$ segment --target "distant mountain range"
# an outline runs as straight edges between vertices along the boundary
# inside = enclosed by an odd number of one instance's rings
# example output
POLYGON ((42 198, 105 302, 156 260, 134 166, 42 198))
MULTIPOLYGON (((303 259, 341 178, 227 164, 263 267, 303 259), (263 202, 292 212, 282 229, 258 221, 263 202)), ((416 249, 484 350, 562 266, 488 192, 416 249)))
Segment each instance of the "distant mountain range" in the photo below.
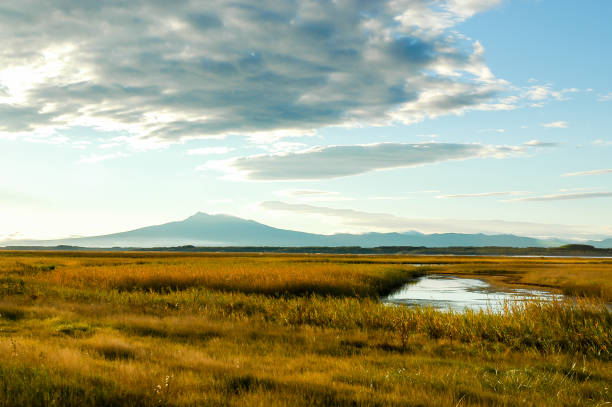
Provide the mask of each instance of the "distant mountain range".
MULTIPOLYGON (((418 232, 347 234, 321 235, 275 228, 254 221, 226 215, 210 215, 200 212, 184 220, 146 227, 124 232, 98 236, 84 237, 50 240, 9 240, 0 242, 4 246, 55 246, 62 245, 103 248, 120 247, 154 247, 187 245, 202 246, 271 246, 294 247, 319 246, 353 246, 370 247, 393 246, 458 247, 482 247, 489 246, 512 247, 554 247, 577 242, 558 239, 539 239, 505 234, 497 235, 450 233, 434 234, 423 234, 418 232)), ((600 248, 612 248, 612 238, 600 241, 582 242, 600 248)))

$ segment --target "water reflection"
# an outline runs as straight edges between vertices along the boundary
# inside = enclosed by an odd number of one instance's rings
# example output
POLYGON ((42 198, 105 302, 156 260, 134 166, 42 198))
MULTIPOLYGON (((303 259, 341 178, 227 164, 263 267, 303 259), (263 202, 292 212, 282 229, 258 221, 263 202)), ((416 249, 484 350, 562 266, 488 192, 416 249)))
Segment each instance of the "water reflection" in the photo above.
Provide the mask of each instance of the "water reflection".
POLYGON ((461 278, 439 275, 427 275, 407 284, 387 297, 383 298, 383 302, 396 304, 430 306, 440 309, 451 309, 455 311, 463 311, 467 308, 475 310, 489 308, 495 311, 501 310, 505 301, 522 301, 529 299, 551 300, 554 296, 553 294, 536 290, 516 289, 505 291, 498 291, 482 280, 461 278))

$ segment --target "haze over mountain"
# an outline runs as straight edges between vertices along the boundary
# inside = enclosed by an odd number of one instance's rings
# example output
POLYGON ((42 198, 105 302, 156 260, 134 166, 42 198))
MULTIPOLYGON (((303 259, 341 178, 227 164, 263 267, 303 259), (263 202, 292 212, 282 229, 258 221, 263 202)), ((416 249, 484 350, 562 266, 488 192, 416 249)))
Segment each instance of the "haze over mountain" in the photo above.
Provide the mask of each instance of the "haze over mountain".
MULTIPOLYGON (((561 246, 571 241, 556 239, 539 239, 505 234, 500 235, 447 233, 426 235, 418 232, 392 233, 342 234, 327 235, 315 234, 274 228, 254 221, 227 215, 210 215, 199 212, 184 220, 146 227, 119 233, 97 236, 49 240, 9 240, 1 242, 4 246, 49 246, 64 245, 107 248, 112 247, 151 247, 188 245, 203 246, 287 246, 291 247, 308 246, 356 246, 367 247, 390 246, 415 246, 438 247, 466 246, 545 247, 561 246)), ((597 247, 612 247, 612 239, 607 239, 600 242, 586 242, 597 247)))

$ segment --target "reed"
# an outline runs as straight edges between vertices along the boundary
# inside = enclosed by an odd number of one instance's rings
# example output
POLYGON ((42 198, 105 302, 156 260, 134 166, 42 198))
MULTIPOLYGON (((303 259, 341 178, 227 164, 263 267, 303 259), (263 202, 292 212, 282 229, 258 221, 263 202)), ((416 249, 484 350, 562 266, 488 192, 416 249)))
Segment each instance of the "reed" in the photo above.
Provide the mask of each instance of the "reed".
POLYGON ((612 316, 600 294, 589 290, 590 297, 546 302, 507 303, 501 314, 488 310, 464 313, 383 305, 377 297, 423 272, 477 275, 504 284, 516 284, 515 279, 564 277, 551 285, 582 281, 573 277, 577 270, 594 281, 608 277, 611 265, 580 260, 551 264, 541 259, 517 260, 485 258, 429 258, 334 256, 189 255, 133 253, 13 253, 0 253, 0 405, 5 406, 201 406, 242 405, 349 406, 509 406, 601 406, 611 402, 612 362, 612 316))

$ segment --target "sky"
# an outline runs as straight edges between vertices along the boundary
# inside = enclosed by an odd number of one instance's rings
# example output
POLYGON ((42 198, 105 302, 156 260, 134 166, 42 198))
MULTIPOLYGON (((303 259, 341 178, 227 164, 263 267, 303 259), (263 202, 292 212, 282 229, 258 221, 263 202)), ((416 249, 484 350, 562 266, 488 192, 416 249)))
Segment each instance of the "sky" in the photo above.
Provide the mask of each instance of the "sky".
POLYGON ((511 233, 524 236, 599 239, 612 236, 612 29, 612 2, 561 0, 418 0, 251 1, 65 0, 46 2, 23 0, 0 5, 0 232, 0 239, 70 237, 117 232, 186 218, 196 212, 232 214, 281 228, 326 234, 403 231, 481 233, 511 233))

